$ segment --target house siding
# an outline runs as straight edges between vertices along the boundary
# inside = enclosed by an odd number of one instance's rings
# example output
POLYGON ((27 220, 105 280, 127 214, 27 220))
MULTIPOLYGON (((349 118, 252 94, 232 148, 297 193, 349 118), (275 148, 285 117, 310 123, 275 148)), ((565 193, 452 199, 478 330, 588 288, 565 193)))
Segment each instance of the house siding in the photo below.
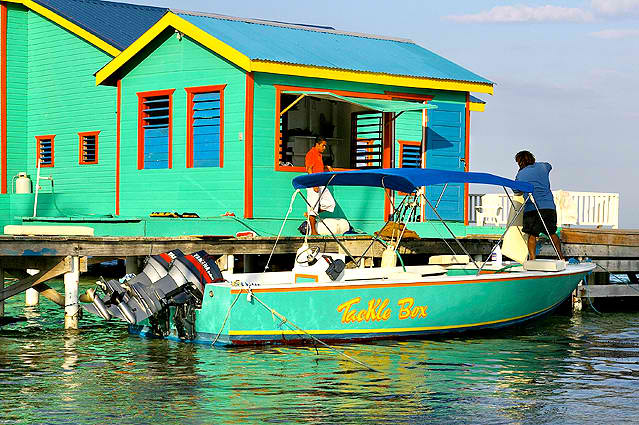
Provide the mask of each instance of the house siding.
POLYGON ((26 41, 28 32, 27 21, 28 11, 19 5, 8 4, 7 53, 7 187, 7 192, 12 193, 11 178, 21 171, 26 171, 27 96, 27 82, 25 77, 27 73, 28 53, 26 41))
MULTIPOLYGON (((94 72, 110 60, 110 56, 36 13, 29 11, 26 19, 28 61, 26 67, 27 83, 26 110, 27 120, 25 151, 16 149, 19 153, 11 152, 14 158, 19 155, 26 159, 26 164, 20 164, 18 168, 25 167, 34 181, 36 176, 36 135, 55 135, 55 166, 41 171, 42 175, 53 177, 55 185, 55 202, 38 202, 38 216, 78 215, 83 214, 100 215, 113 213, 115 190, 114 182, 116 129, 116 90, 111 87, 95 87, 94 72), (79 165, 79 141, 78 132, 99 131, 99 164, 79 165)), ((51 191, 48 182, 42 182, 44 193, 51 191)))
POLYGON ((155 211, 195 212, 202 217, 219 216, 229 211, 241 216, 244 205, 244 142, 239 140, 244 130, 245 90, 245 73, 188 37, 178 40, 171 30, 164 33, 143 53, 144 57, 122 80, 120 203, 122 215, 146 216, 155 211), (214 167, 186 168, 186 146, 187 94, 184 88, 224 84, 224 168, 214 167), (138 149, 138 92, 175 89, 172 100, 172 169, 137 169, 138 149))

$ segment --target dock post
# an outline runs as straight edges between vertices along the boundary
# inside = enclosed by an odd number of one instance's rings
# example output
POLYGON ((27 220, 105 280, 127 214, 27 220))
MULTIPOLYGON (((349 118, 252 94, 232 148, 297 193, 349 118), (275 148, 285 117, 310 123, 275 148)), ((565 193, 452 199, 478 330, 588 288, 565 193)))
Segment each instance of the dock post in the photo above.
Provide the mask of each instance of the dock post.
POLYGON ((233 254, 229 254, 231 255, 227 255, 227 269, 229 272, 230 273, 234 273, 234 268, 235 258, 233 254))
POLYGON ((71 271, 64 274, 65 298, 65 329, 78 329, 78 313, 79 309, 78 302, 79 277, 80 271, 79 256, 73 256, 71 259, 71 271))
POLYGON ((255 267, 256 260, 256 256, 254 255, 248 254, 244 254, 243 257, 243 272, 246 273, 256 272, 257 271, 255 267))
POLYGON ((136 256, 127 256, 125 259, 125 269, 126 274, 136 274, 139 272, 138 261, 138 257, 136 256))
MULTIPOLYGON (((39 293, 35 288, 30 288, 25 291, 25 306, 29 307, 33 306, 37 306, 39 303, 39 293)), ((37 275, 40 271, 36 269, 27 269, 26 272, 30 275, 37 275)))
MULTIPOLYGON (((0 290, 1 292, 4 288, 4 276, 5 278, 4 272, 4 268, 0 268, 0 290)), ((5 304, 3 299, 1 302, 0 300, 0 317, 4 316, 4 315, 5 309, 4 311, 5 304)))

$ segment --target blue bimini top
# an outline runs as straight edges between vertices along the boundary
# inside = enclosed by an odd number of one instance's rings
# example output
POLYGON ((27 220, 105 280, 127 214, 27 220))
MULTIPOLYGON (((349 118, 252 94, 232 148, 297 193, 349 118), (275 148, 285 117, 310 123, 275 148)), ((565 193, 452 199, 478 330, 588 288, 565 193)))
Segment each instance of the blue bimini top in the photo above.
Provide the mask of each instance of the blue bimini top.
POLYGON ((292 180, 293 187, 297 189, 328 185, 335 186, 367 186, 384 188, 409 193, 415 192, 419 187, 449 183, 471 183, 486 184, 507 187, 517 191, 529 193, 533 191, 533 185, 524 181, 517 181, 486 173, 452 171, 428 169, 391 168, 386 169, 359 170, 338 172, 327 172, 301 175, 292 180))

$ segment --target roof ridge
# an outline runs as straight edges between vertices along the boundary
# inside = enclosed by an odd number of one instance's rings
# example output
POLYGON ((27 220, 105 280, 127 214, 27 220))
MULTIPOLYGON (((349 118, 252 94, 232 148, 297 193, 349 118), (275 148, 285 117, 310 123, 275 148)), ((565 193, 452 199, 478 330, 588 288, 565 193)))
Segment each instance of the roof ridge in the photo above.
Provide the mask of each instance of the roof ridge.
POLYGON ((413 40, 409 39, 362 33, 344 31, 336 30, 331 27, 288 23, 250 18, 243 18, 226 15, 202 12, 189 11, 176 9, 168 9, 175 14, 181 14, 206 17, 224 20, 237 21, 248 23, 296 29, 308 31, 325 33, 350 36, 363 38, 374 39, 416 44, 413 40))

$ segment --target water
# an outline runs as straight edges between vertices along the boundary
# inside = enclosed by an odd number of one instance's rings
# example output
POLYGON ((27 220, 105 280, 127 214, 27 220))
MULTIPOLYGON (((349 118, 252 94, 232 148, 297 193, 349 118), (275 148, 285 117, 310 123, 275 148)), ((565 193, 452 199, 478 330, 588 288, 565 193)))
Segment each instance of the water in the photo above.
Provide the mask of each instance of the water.
POLYGON ((46 423, 131 424, 272 423, 398 423, 639 423, 639 313, 581 313, 571 317, 554 315, 523 327, 493 333, 425 341, 396 341, 339 346, 341 350, 381 370, 381 374, 370 372, 326 349, 277 347, 241 349, 222 349, 129 336, 125 325, 84 316, 79 332, 63 331, 63 310, 44 299, 38 308, 24 308, 22 296, 8 301, 7 315, 28 317, 27 321, 0 328, 0 424, 46 423))

